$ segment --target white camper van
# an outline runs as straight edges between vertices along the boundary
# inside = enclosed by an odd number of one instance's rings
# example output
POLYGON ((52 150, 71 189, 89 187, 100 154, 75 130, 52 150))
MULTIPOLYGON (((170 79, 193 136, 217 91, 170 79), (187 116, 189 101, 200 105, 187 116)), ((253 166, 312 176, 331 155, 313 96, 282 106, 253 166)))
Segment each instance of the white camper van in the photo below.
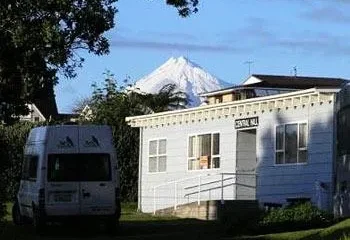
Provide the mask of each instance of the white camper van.
POLYGON ((75 217, 91 217, 104 221, 109 230, 115 230, 120 218, 119 177, 116 160, 116 154, 113 143, 111 130, 109 126, 87 125, 83 126, 75 125, 58 125, 56 126, 45 126, 32 129, 27 140, 24 153, 23 173, 16 201, 13 207, 13 219, 15 224, 20 224, 26 219, 30 219, 37 230, 42 230, 47 222, 59 220, 71 219, 75 217))

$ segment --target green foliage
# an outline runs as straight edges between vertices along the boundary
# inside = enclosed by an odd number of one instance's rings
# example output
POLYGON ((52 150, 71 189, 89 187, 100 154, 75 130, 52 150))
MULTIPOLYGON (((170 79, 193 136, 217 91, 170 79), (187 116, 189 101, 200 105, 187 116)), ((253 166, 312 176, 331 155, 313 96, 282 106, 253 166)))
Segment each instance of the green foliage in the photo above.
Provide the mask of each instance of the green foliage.
POLYGON ((33 123, 27 122, 21 122, 23 123, 18 123, 11 126, 0 126, 0 150, 1 148, 0 156, 1 166, 0 178, 6 185, 5 193, 8 201, 13 200, 18 189, 18 184, 19 184, 22 166, 23 156, 23 152, 27 136, 28 136, 30 129, 37 125, 33 123))
POLYGON ((135 201, 137 197, 138 156, 138 130, 130 128, 125 122, 125 117, 137 114, 141 114, 137 107, 137 104, 132 96, 129 97, 123 90, 123 88, 118 88, 117 84, 112 75, 107 75, 103 88, 100 88, 94 84, 94 92, 93 92, 91 108, 94 114, 92 121, 95 123, 111 125, 113 130, 114 143, 117 150, 117 156, 119 169, 121 173, 121 195, 123 201, 130 200, 135 201))
POLYGON ((4 216, 5 210, 4 203, 8 201, 12 201, 14 199, 18 189, 20 180, 22 166, 23 156, 23 152, 27 136, 28 136, 30 129, 37 125, 29 122, 25 122, 23 123, 18 123, 11 126, 6 126, 0 125, 0 180, 0 219, 4 216))
POLYGON ((0 8, 0 121, 10 122, 12 116, 29 113, 25 105, 39 98, 48 91, 53 90, 53 86, 57 81, 57 75, 58 71, 70 78, 75 76, 75 70, 84 60, 77 54, 77 50, 86 50, 91 53, 101 55, 109 52, 109 42, 102 34, 114 27, 114 16, 117 10, 113 5, 117 0, 42 0, 18 0, 16 1, 1 1, 0 8))
MULTIPOLYGON (((138 98, 140 98, 142 104, 150 110, 150 112, 160 112, 170 110, 180 109, 184 109, 188 103, 188 99, 186 94, 180 91, 177 91, 177 86, 174 84, 166 84, 161 88, 157 94, 152 94, 146 93, 138 94, 138 98)), ((146 108, 145 111, 147 112, 146 108)))
POLYGON ((200 0, 166 0, 167 4, 172 5, 178 9, 178 12, 180 16, 185 17, 189 16, 192 12, 197 12, 198 10, 197 5, 198 7, 199 1, 200 0))
POLYGON ((175 86, 166 86, 157 94, 143 94, 132 91, 128 91, 128 80, 125 80, 123 84, 119 85, 112 74, 107 73, 104 84, 101 88, 95 84, 93 86, 94 89, 90 104, 93 115, 91 121, 94 123, 112 125, 114 142, 117 152, 118 163, 121 174, 121 195, 123 201, 137 201, 138 166, 139 144, 139 129, 132 128, 125 123, 125 118, 131 116, 142 115, 146 113, 158 112, 183 106, 188 102, 182 92, 175 92, 175 86))
MULTIPOLYGON (((84 60, 79 54, 84 50, 97 55, 109 54, 109 41, 103 34, 114 27, 117 10, 115 4, 118 0, 21 0, 11 1, 5 0, 0 2, 0 120, 10 124, 15 120, 14 116, 24 115, 28 114, 27 103, 31 103, 49 93, 53 98, 53 87, 58 82, 57 72, 69 78, 76 77, 76 68, 81 66, 84 60)), ((166 3, 177 8, 180 16, 185 17, 197 11, 198 0, 167 0, 166 3)))
POLYGON ((264 232, 276 232, 291 231, 300 229, 304 229, 329 226, 332 222, 332 216, 314 206, 310 203, 305 203, 297 205, 284 208, 276 209, 269 211, 262 219, 259 224, 261 228, 264 232))

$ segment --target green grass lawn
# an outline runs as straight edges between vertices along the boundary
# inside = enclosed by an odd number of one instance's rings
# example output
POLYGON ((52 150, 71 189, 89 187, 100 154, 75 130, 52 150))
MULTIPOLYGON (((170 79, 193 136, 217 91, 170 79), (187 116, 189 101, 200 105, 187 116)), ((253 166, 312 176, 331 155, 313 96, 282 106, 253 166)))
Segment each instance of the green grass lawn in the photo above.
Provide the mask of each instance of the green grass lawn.
MULTIPOLYGON (((122 222, 131 222, 135 221, 139 222, 160 221, 168 221, 178 219, 178 218, 171 216, 154 216, 153 214, 143 213, 137 211, 137 203, 122 203, 122 212, 120 220, 122 222)), ((5 218, 6 221, 12 221, 12 219, 11 212, 13 203, 8 203, 7 206, 7 214, 5 218)))
MULTIPOLYGON (((122 203, 122 210, 121 220, 122 231, 115 239, 168 239, 178 239, 191 237, 195 239, 218 239, 221 237, 225 239, 246 240, 252 239, 277 240, 334 240, 338 239, 345 240, 350 240, 350 219, 347 219, 327 228, 274 234, 270 234, 257 236, 235 237, 227 236, 218 225, 212 222, 189 219, 181 219, 171 216, 155 216, 148 214, 137 212, 137 203, 122 203)), ((11 212, 12 204, 7 205, 8 214, 4 225, 0 226, 0 239, 37 239, 31 226, 20 227, 14 226, 11 222, 11 212)), ((39 238, 44 240, 51 239, 55 239, 62 235, 62 238, 75 239, 81 239, 80 230, 72 233, 58 228, 54 231, 53 236, 39 238)), ((110 239, 103 235, 99 235, 93 232, 83 236, 84 238, 101 239, 110 239)), ((82 232, 87 231, 83 227, 82 232)))
MULTIPOLYGON (((48 227, 48 233, 39 238, 44 240, 55 239, 94 239, 98 240, 103 239, 161 239, 185 239, 189 238, 213 239, 213 237, 220 235, 220 231, 217 231, 217 224, 211 222, 192 219, 182 219, 171 216, 154 216, 153 214, 141 213, 137 211, 137 203, 122 203, 122 212, 120 222, 121 228, 116 237, 111 237, 100 231, 94 226, 83 226, 79 223, 66 226, 52 226, 48 227)), ((11 209, 13 204, 7 204, 7 209, 8 213, 6 217, 5 222, 0 228, 0 239, 26 239, 30 240, 38 239, 31 225, 19 226, 12 225, 11 209)))
POLYGON ((261 239, 268 240, 335 240, 339 239, 346 240, 350 240, 350 233, 350 219, 347 219, 327 228, 319 229, 314 229, 302 231, 273 234, 269 234, 265 235, 251 237, 251 236, 235 238, 241 240, 258 239, 263 240, 261 239))
POLYGON ((154 216, 153 214, 137 212, 137 203, 122 203, 122 212, 120 221, 123 222, 131 222, 135 221, 140 222, 147 222, 152 221, 150 222, 159 221, 169 221, 177 219, 179 219, 173 216, 154 216))

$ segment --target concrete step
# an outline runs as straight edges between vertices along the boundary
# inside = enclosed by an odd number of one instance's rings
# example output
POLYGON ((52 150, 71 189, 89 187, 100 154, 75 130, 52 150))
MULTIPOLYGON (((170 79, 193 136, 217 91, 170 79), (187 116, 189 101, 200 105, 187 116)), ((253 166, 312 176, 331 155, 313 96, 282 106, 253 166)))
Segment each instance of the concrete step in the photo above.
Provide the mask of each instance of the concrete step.
POLYGON ((171 215, 176 216, 182 218, 193 218, 203 220, 219 220, 222 218, 227 218, 227 216, 232 214, 237 215, 237 213, 243 214, 248 213, 254 212, 258 210, 258 202, 254 200, 226 200, 222 205, 220 200, 212 200, 208 201, 201 201, 199 206, 197 202, 190 203, 177 206, 176 211, 173 207, 159 210, 156 211, 156 215, 171 215))

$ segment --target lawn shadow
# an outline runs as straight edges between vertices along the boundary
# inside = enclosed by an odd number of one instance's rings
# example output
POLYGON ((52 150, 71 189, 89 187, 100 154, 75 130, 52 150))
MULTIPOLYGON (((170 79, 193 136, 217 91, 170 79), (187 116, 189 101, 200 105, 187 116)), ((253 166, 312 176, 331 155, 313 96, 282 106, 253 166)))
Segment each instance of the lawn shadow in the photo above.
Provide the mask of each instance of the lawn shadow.
POLYGON ((34 228, 30 225, 16 226, 9 222, 5 222, 0 228, 0 239, 14 239, 18 240, 23 239, 76 239, 137 239, 177 239, 182 238, 186 239, 189 237, 197 239, 214 239, 222 236, 222 232, 218 224, 214 222, 203 221, 194 219, 174 219, 172 220, 137 221, 121 221, 120 224, 119 230, 115 236, 111 236, 105 232, 103 226, 99 226, 91 224, 81 224, 77 223, 71 224, 56 224, 48 226, 45 232, 39 236, 35 232, 34 228))

